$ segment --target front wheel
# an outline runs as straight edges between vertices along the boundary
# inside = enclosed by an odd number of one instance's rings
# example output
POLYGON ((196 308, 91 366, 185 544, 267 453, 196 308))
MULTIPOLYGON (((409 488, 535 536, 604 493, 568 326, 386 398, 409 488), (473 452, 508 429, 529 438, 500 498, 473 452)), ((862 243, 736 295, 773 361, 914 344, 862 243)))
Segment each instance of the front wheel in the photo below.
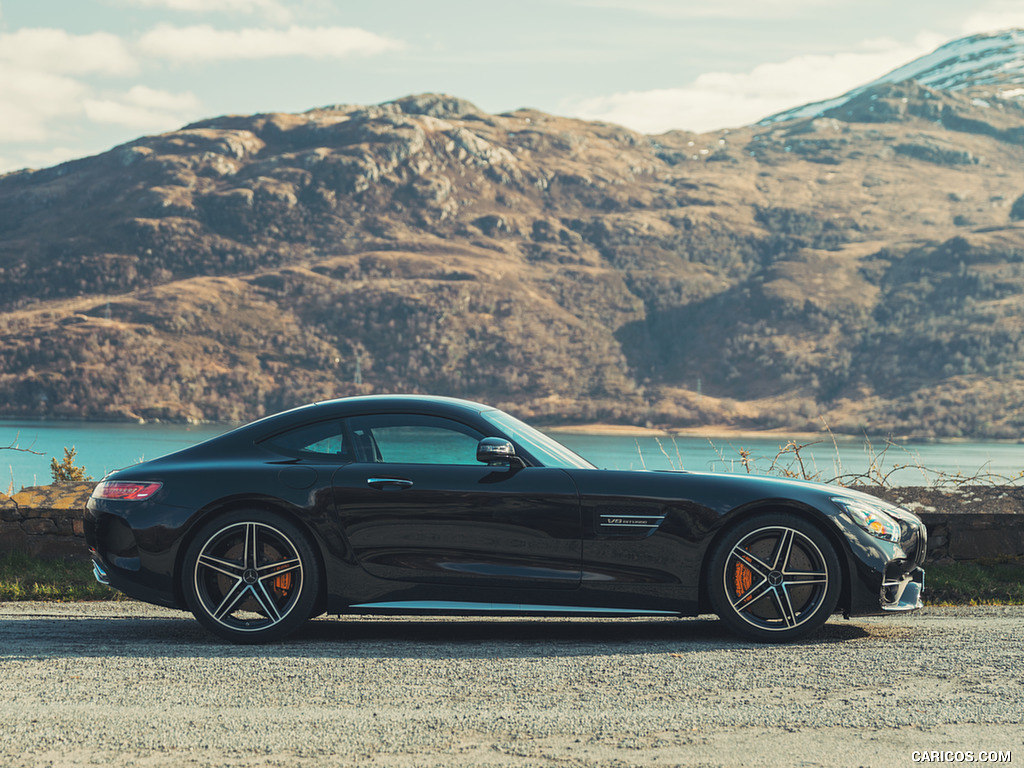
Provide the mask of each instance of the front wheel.
POLYGON ((301 531, 280 515, 262 510, 245 510, 220 516, 203 526, 187 550, 182 571, 182 585, 188 607, 199 622, 222 638, 239 643, 255 643, 277 640, 292 632, 312 614, 319 588, 319 573, 315 551, 301 531))
POLYGON ((835 609, 840 594, 841 568, 833 546, 818 528, 800 517, 790 514, 770 514, 748 519, 727 532, 712 554, 708 572, 708 593, 713 609, 732 630, 744 638, 764 642, 783 642, 798 639, 821 627, 835 609))

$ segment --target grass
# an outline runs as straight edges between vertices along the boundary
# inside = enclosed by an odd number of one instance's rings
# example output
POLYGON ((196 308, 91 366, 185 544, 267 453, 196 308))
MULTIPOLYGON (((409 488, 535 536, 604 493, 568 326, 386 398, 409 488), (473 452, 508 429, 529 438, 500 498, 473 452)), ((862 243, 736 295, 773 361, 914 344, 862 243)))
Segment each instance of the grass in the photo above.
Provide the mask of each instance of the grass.
MULTIPOLYGON (((90 563, 42 559, 23 553, 0 554, 0 602, 39 600, 64 602, 127 599, 118 592, 97 583, 94 579, 90 563)), ((1024 605, 1024 560, 989 560, 984 561, 946 564, 925 563, 926 579, 925 603, 934 606, 957 605, 1024 605)))
POLYGON ((90 562, 37 558, 20 551, 0 555, 0 602, 39 600, 63 602, 124 599, 120 593, 96 582, 90 562))
POLYGON ((930 605, 1024 605, 1024 560, 1000 560, 985 560, 947 564, 925 563, 925 602, 930 605))

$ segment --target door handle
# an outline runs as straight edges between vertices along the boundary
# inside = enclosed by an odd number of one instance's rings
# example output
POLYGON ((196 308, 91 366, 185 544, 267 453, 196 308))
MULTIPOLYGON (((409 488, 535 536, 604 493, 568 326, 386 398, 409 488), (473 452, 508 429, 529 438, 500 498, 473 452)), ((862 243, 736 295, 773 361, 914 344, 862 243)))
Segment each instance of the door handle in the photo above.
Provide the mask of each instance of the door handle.
POLYGON ((408 479, 396 478, 378 478, 372 477, 367 479, 367 484, 375 488, 382 490, 403 490, 412 486, 414 482, 408 479))

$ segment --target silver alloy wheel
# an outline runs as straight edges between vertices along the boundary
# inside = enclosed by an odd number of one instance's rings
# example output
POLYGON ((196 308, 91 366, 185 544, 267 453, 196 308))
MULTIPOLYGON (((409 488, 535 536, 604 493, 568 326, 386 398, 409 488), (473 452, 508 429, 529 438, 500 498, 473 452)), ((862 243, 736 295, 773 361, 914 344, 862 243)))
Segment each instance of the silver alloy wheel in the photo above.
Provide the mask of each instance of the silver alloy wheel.
POLYGON ((794 630, 817 615, 828 591, 831 576, 829 564, 819 547, 803 531, 785 525, 771 525, 754 530, 742 537, 730 550, 721 573, 725 595, 734 614, 748 624, 762 631, 777 632, 794 630))
POLYGON ((303 591, 304 570, 299 551, 291 539, 276 527, 262 522, 244 521, 226 525, 207 539, 196 558, 193 576, 195 593, 202 610, 216 623, 233 632, 264 632, 285 620, 294 609, 303 591))

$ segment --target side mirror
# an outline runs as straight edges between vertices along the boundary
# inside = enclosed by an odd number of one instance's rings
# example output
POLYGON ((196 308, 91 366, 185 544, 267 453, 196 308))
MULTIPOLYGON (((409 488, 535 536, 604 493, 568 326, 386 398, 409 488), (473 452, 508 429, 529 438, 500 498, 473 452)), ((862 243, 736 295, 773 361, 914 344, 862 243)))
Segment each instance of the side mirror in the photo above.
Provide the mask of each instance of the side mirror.
POLYGON ((516 455, 514 446, 507 439, 496 437, 486 437, 479 441, 476 454, 477 461, 493 466, 498 465, 509 465, 516 464, 521 466, 522 462, 516 455))

